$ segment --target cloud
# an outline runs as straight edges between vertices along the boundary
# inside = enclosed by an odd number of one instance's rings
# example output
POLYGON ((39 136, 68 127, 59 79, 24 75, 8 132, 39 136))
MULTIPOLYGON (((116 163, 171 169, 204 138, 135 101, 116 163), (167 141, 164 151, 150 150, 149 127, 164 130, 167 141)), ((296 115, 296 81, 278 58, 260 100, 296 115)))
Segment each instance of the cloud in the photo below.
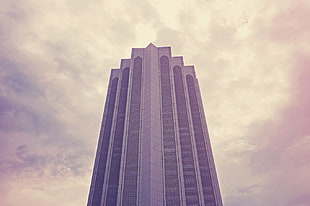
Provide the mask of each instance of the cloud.
MULTIPOLYGON (((93 55, 89 58, 89 53, 94 47, 85 40, 93 34, 87 32, 80 35, 73 35, 74 31, 78 33, 75 27, 71 25, 71 18, 66 11, 65 5, 50 3, 55 10, 51 13, 41 13, 45 9, 49 10, 49 3, 45 2, 40 3, 11 1, 4 4, 1 14, 1 41, 0 58, 0 126, 0 139, 1 157, 0 161, 1 195, 5 195, 7 199, 2 198, 4 204, 11 205, 20 204, 14 198, 14 194, 20 197, 20 201, 27 199, 31 202, 37 202, 28 198, 25 194, 36 194, 28 187, 42 188, 39 196, 33 198, 41 199, 49 191, 58 188, 69 187, 63 182, 68 182, 68 178, 90 176, 91 166, 94 155, 96 138, 87 143, 88 134, 94 137, 98 136, 100 118, 101 112, 89 108, 103 108, 100 99, 104 99, 103 90, 108 76, 105 72, 109 70, 110 66, 103 70, 105 57, 93 55), (88 123, 88 119, 97 119, 98 122, 88 123), (50 183, 54 182, 57 186, 50 183)), ((86 199, 82 196, 82 202, 86 199)))
POLYGON ((52 153, 49 154, 45 153, 34 153, 29 151, 29 146, 24 144, 17 147, 15 151, 16 158, 13 160, 0 162, 2 163, 2 173, 14 174, 18 177, 27 177, 32 178, 51 177, 49 178, 58 177, 56 178, 63 177, 79 175, 83 175, 88 171, 88 167, 83 162, 83 157, 79 156, 76 152, 74 153, 68 154, 68 152, 63 151, 63 153, 54 154, 52 153))
POLYGON ((310 18, 309 12, 310 6, 307 1, 303 1, 295 2, 287 0, 288 1, 284 1, 282 5, 280 5, 276 2, 272 3, 267 7, 263 10, 269 15, 263 15, 257 18, 257 23, 261 26, 259 34, 262 38, 266 38, 270 40, 274 43, 289 45, 296 43, 300 44, 299 43, 307 38, 308 32, 307 27, 308 29, 310 21, 306 20, 310 18))
POLYGON ((157 39, 155 40, 155 44, 158 45, 172 45, 175 50, 179 52, 181 52, 184 47, 185 46, 181 43, 183 39, 185 36, 180 31, 174 30, 168 27, 162 27, 157 30, 157 39))
POLYGON ((266 121, 260 128, 260 132, 256 132, 254 139, 258 145, 262 145, 258 150, 253 153, 250 166, 251 166, 256 175, 265 176, 267 184, 262 188, 261 196, 267 196, 267 194, 279 189, 276 188, 283 188, 279 191, 276 199, 271 198, 275 203, 279 197, 284 205, 295 205, 294 200, 302 201, 298 204, 309 202, 309 186, 303 183, 310 180, 309 162, 307 160, 308 152, 310 148, 309 140, 310 134, 310 130, 308 126, 310 121, 309 108, 310 98, 305 89, 310 86, 308 80, 310 76, 308 67, 309 63, 309 56, 303 56, 303 57, 297 56, 295 65, 292 69, 292 95, 290 103, 281 111, 279 118, 271 121, 266 121), (261 141, 265 144, 260 144, 261 141))

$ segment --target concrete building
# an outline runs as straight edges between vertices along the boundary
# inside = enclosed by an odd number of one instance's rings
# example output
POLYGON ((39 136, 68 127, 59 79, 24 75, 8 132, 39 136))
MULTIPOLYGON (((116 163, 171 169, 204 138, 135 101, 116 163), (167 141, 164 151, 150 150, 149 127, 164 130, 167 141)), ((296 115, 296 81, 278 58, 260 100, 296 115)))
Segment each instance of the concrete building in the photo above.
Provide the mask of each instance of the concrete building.
POLYGON ((170 47, 157 47, 151 44, 144 48, 132 48, 131 59, 122 59, 120 69, 112 69, 109 84, 98 145, 90 190, 88 200, 88 206, 111 206, 115 205, 134 206, 159 206, 163 205, 172 206, 184 205, 215 206, 223 206, 213 157, 198 83, 193 66, 184 66, 182 57, 172 57, 170 47))

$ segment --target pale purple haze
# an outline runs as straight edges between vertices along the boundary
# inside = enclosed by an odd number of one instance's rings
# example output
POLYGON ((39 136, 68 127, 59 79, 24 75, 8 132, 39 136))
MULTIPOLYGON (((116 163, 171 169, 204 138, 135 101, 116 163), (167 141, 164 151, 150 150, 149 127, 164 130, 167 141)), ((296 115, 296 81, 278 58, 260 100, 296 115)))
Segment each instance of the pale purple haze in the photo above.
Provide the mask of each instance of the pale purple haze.
POLYGON ((195 65, 202 93, 221 190, 225 206, 310 206, 310 28, 310 2, 306 0, 249 1, 245 0, 173 0, 169 1, 159 0, 91 0, 0 0, 0 206, 30 205, 35 206, 47 205, 78 206, 86 205, 110 69, 119 67, 120 59, 130 57, 132 47, 146 47, 151 41, 157 46, 172 46, 173 56, 182 55, 187 65, 195 65))

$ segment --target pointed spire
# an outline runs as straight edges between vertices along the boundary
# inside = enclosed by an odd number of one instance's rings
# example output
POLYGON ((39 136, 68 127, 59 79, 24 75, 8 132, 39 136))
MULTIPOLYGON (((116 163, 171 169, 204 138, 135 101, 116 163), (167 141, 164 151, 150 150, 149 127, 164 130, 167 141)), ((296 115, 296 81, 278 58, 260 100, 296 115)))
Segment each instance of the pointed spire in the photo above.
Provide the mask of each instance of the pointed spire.
POLYGON ((151 42, 147 47, 147 48, 150 47, 157 47, 151 42))

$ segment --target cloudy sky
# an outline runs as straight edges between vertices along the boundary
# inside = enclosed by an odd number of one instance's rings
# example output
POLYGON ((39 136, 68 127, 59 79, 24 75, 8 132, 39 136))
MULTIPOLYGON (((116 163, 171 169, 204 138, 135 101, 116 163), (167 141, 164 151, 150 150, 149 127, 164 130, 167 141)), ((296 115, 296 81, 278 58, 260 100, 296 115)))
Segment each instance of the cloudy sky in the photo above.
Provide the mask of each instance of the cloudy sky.
POLYGON ((158 46, 171 46, 173 55, 184 55, 185 64, 195 65, 202 92, 222 194, 225 206, 310 206, 310 200, 310 19, 310 4, 308 0, 190 0, 89 0, 0 0, 0 197, 2 206, 43 205, 82 206, 86 204, 110 68, 118 68, 121 58, 128 58, 133 47, 145 47, 151 42, 158 46))

